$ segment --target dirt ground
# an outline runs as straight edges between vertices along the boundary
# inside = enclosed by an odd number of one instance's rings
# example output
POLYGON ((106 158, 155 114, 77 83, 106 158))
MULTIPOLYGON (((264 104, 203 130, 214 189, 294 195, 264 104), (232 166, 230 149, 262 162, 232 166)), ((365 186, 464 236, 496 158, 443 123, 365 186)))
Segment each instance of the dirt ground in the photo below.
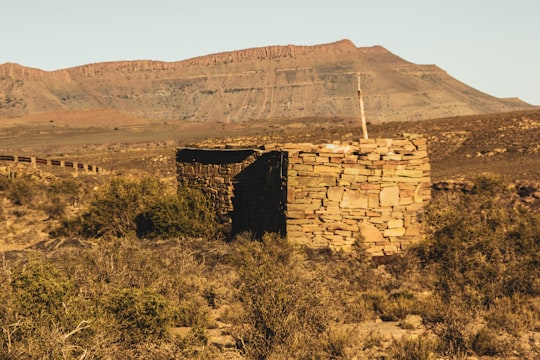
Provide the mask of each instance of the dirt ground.
MULTIPOLYGON (((98 112, 49 114, 19 119, 0 119, 0 155, 23 155, 82 162, 95 165, 115 174, 155 175, 175 185, 175 148, 199 145, 211 146, 234 144, 257 146, 270 143, 299 142, 323 143, 337 141, 354 141, 362 136, 361 128, 355 119, 335 118, 276 119, 233 124, 168 121, 154 121, 128 118, 113 111, 98 112)), ((369 124, 368 129, 370 137, 397 137, 412 133, 421 134, 428 139, 433 181, 470 179, 485 172, 501 175, 513 181, 540 182, 540 110, 525 112, 496 114, 400 123, 369 124)), ((8 218, 0 232, 0 253, 15 252, 48 240, 47 228, 54 225, 39 213, 8 218), (32 244, 24 241, 33 238, 32 244)), ((378 333, 388 340, 422 332, 418 325, 407 331, 394 322, 364 323, 360 330, 366 334, 378 333)), ((216 329, 216 334, 211 334, 212 341, 222 341, 227 345, 232 339, 224 338, 220 329, 216 329)), ((1 206, 7 214, 14 207, 5 201, 1 206)), ((44 167, 37 170, 46 172, 55 170, 44 167)), ((10 166, 8 162, 0 161, 0 166, 10 166)), ((84 181, 95 181, 89 178, 84 181)))
MULTIPOLYGON (((273 119, 232 124, 131 119, 116 112, 105 111, 34 115, 26 118, 10 119, 0 119, 0 153, 65 159, 90 163, 109 170, 160 173, 166 177, 174 173, 175 148, 200 143, 210 146, 231 143, 258 146, 270 143, 291 142, 306 142, 319 143, 359 139, 363 134, 356 119, 334 118, 273 119)), ((398 123, 368 124, 369 137, 398 137, 408 133, 423 134, 428 140, 433 182, 448 179, 470 178, 485 172, 503 175, 511 180, 540 180, 540 110, 532 111, 473 116, 398 123)))

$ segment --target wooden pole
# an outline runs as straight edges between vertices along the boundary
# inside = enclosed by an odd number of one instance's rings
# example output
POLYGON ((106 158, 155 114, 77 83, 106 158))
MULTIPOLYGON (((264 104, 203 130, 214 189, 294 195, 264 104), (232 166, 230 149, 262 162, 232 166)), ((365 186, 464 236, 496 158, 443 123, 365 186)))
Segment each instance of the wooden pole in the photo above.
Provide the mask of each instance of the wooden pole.
POLYGON ((360 73, 357 73, 357 93, 360 106, 361 120, 361 124, 362 128, 363 136, 364 139, 368 139, 367 125, 366 122, 364 111, 364 105, 361 87, 361 84, 360 73))

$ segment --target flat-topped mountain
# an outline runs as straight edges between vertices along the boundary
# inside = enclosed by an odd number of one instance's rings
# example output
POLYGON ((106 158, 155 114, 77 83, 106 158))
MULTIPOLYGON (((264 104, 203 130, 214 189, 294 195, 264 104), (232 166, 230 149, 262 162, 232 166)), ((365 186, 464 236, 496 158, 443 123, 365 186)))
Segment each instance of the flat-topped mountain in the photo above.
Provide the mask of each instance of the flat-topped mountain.
POLYGON ((144 61, 130 61, 98 63, 49 72, 9 63, 0 65, 0 117, 15 117, 38 113, 100 109, 113 109, 132 117, 150 119, 237 122, 259 119, 313 117, 359 117, 359 105, 357 99, 357 74, 360 75, 367 119, 371 122, 404 121, 529 109, 533 107, 517 99, 500 99, 478 91, 453 78, 435 65, 417 65, 400 58, 382 47, 356 47, 349 39, 333 43, 313 46, 270 46, 208 55, 177 62, 144 61))

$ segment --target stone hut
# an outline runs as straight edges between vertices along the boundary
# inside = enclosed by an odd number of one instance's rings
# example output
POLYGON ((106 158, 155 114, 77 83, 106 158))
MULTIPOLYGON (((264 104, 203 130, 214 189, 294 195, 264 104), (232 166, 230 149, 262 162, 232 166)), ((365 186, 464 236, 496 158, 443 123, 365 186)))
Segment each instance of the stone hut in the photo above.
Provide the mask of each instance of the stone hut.
POLYGON ((365 139, 355 142, 324 144, 284 144, 245 149, 223 149, 179 148, 177 152, 177 172, 180 185, 202 188, 216 204, 219 218, 230 235, 249 230, 256 236, 260 236, 265 232, 276 232, 287 237, 289 241, 313 247, 329 247, 335 250, 349 251, 355 242, 361 238, 370 256, 382 256, 399 252, 412 242, 419 240, 422 236, 420 224, 424 207, 430 199, 431 179, 426 139, 411 136, 397 139, 365 139))

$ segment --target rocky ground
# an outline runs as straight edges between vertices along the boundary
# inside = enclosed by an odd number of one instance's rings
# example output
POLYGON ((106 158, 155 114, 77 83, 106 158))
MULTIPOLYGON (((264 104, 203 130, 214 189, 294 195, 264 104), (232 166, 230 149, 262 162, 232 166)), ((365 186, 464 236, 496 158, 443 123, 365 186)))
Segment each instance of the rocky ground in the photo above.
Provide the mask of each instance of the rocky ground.
MULTIPOLYGON (((221 124, 151 121, 143 122, 139 119, 128 119, 124 117, 117 127, 112 127, 105 119, 111 113, 101 112, 78 114, 80 122, 64 117, 52 123, 40 117, 26 123, 16 119, 0 123, 0 154, 36 156, 89 163, 117 174, 128 173, 141 175, 154 174, 171 183, 175 184, 175 153, 177 147, 201 146, 210 147, 221 146, 258 147, 275 143, 295 142, 328 143, 336 141, 353 141, 362 137, 362 130, 355 119, 341 118, 323 118, 277 119, 234 124, 221 124)), ((526 203, 538 206, 538 184, 540 180, 540 109, 526 112, 517 112, 438 119, 422 121, 375 124, 368 124, 369 137, 399 137, 411 133, 420 134, 427 138, 434 183, 467 181, 483 173, 497 174, 516 184, 516 189, 526 203)), ((8 167, 10 162, 0 161, 0 166, 8 167)), ((42 172, 53 171, 47 168, 39 168, 42 172)))
MULTIPOLYGON (((0 152, 9 154, 30 155, 48 157, 69 157, 74 161, 80 160, 119 170, 146 170, 145 166, 156 161, 173 158, 176 147, 197 144, 211 147, 226 144, 236 144, 240 146, 258 146, 270 143, 297 142, 307 142, 318 143, 353 140, 362 137, 362 132, 357 120, 345 118, 322 118, 276 119, 233 124, 148 121, 122 119, 118 126, 104 120, 108 113, 99 112, 94 114, 86 113, 78 121, 63 119, 53 122, 44 119, 37 119, 27 122, 15 119, 0 122, 0 152)), ((368 124, 369 137, 397 137, 409 133, 421 134, 428 139, 433 179, 437 181, 449 178, 470 177, 482 172, 498 173, 513 179, 540 179, 540 166, 536 166, 540 158, 540 109, 526 112, 517 112, 438 119, 421 121, 368 124)), ((174 167, 174 161, 168 161, 164 169, 174 167)))
MULTIPOLYGON (((51 123, 38 122, 26 127, 20 124, 0 126, 1 149, 0 153, 44 156, 94 164, 108 170, 111 174, 130 174, 135 176, 156 175, 174 187, 175 181, 175 148, 186 146, 263 146, 270 143, 301 142, 321 143, 337 141, 352 141, 361 137, 361 129, 353 120, 340 118, 326 119, 307 118, 303 119, 263 121, 232 126, 200 124, 170 124, 160 123, 131 125, 127 122, 115 129, 103 125, 80 127, 68 124, 52 127, 51 123)), ((370 137, 397 137, 412 133, 421 134, 428 139, 434 189, 441 192, 451 190, 470 191, 470 179, 482 173, 496 174, 507 178, 512 185, 508 200, 515 204, 540 210, 540 111, 531 111, 401 123, 371 124, 368 128, 370 137)), ((0 251, 4 256, 22 254, 19 250, 30 247, 53 250, 64 245, 48 238, 48 232, 57 222, 38 210, 13 205, 6 199, 0 199, 0 215, 3 225, 0 229, 0 251)), ((377 337, 387 340, 417 333, 424 331, 416 319, 411 318, 407 325, 396 322, 366 322, 359 330, 367 337, 377 337)), ((56 176, 71 177, 72 173, 45 167, 30 169, 25 165, 15 166, 8 162, 0 162, 0 173, 22 174, 29 171, 45 181, 56 176)), ((232 347, 232 339, 226 336, 226 330, 218 327, 210 332, 210 340, 222 347, 232 347)), ((77 174, 90 187, 99 185, 100 177, 77 174)), ((178 332, 190 330, 179 328, 178 332)))

